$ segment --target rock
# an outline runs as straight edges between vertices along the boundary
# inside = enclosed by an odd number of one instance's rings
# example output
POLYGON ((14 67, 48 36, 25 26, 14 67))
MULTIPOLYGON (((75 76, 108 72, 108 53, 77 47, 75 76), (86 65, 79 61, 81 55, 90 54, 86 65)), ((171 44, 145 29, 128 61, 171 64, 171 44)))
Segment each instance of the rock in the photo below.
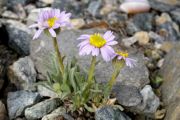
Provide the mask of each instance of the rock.
POLYGON ((152 40, 158 43, 163 43, 164 41, 164 37, 161 36, 156 33, 151 31, 150 33, 149 31, 149 36, 151 41, 152 40))
POLYGON ((140 104, 135 107, 132 107, 130 108, 132 112, 133 111, 137 113, 144 114, 148 116, 153 116, 160 104, 160 100, 159 99, 155 94, 153 91, 151 86, 150 85, 146 85, 141 91, 142 92, 140 92, 143 98, 143 100, 140 104))
POLYGON ((180 102, 178 98, 177 100, 173 102, 168 105, 166 114, 164 120, 179 120, 180 118, 180 102))
POLYGON ((140 31, 142 32, 137 32, 134 36, 138 41, 139 45, 147 45, 148 44, 150 39, 148 33, 144 31, 140 31))
POLYGON ((30 42, 32 39, 31 32, 29 28, 24 24, 23 24, 20 22, 12 20, 3 20, 4 25, 5 24, 7 31, 9 35, 9 40, 8 42, 9 46, 21 55, 28 55, 30 51, 30 42))
POLYGON ((7 120, 7 115, 5 114, 7 114, 5 106, 2 102, 1 100, 0 102, 0 119, 3 120, 7 120))
POLYGON ((173 43, 171 42, 165 42, 161 45, 160 49, 165 52, 167 53, 170 52, 170 51, 173 47, 173 43))
POLYGON ((115 7, 111 4, 106 4, 100 11, 101 16, 102 15, 106 15, 110 13, 111 12, 117 8, 115 7))
POLYGON ((163 24, 167 22, 172 22, 172 20, 168 13, 162 13, 161 16, 156 16, 156 17, 155 21, 157 25, 159 25, 163 24))
POLYGON ((54 0, 53 4, 52 5, 53 8, 57 8, 61 10, 66 10, 68 12, 72 13, 72 18, 75 18, 82 17, 85 11, 86 9, 87 11, 88 3, 89 1, 84 0, 79 2, 74 2, 74 0, 54 0), (72 4, 69 4, 70 3, 72 4))
POLYGON ((149 13, 139 13, 141 14, 136 14, 133 18, 133 20, 132 20, 135 25, 141 30, 144 31, 148 31, 152 30, 153 26, 152 27, 153 19, 154 15, 149 13))
POLYGON ((41 96, 55 98, 59 96, 56 94, 56 93, 49 89, 41 85, 38 85, 37 90, 38 88, 38 92, 41 96))
POLYGON ((180 5, 180 1, 178 0, 157 0, 157 1, 171 5, 178 5, 176 4, 180 5))
POLYGON ((53 0, 39 0, 42 2, 46 4, 51 4, 55 1, 53 0))
POLYGON ((64 107, 60 107, 58 108, 51 113, 47 115, 46 115, 41 119, 44 120, 57 120, 61 119, 74 120, 72 117, 67 114, 66 113, 66 109, 64 107))
POLYGON ((3 9, 3 8, 5 4, 4 0, 0 0, 0 13, 2 13, 3 9))
POLYGON ((25 116, 27 120, 35 120, 39 119, 48 114, 58 107, 62 104, 60 99, 56 98, 52 99, 50 99, 46 100, 34 105, 34 106, 31 107, 26 109, 25 112, 25 116))
POLYGON ((143 99, 141 94, 140 93, 140 92, 137 88, 133 86, 120 85, 118 86, 114 86, 113 91, 114 92, 117 99, 119 103, 120 104, 126 107, 130 107, 135 106, 139 104, 140 104, 143 99))
POLYGON ((122 44, 123 42, 124 46, 129 47, 138 41, 139 40, 135 37, 129 37, 131 38, 126 38, 122 39, 122 44))
POLYGON ((103 107, 99 109, 95 112, 95 120, 131 120, 131 118, 130 118, 125 114, 118 109, 115 109, 109 106, 104 106, 106 107, 103 107))
POLYGON ((176 8, 172 5, 170 5, 154 0, 149 0, 150 5, 152 9, 162 12, 168 12, 173 10, 174 9, 176 8))
POLYGON ((72 27, 78 29, 85 25, 85 23, 84 19, 80 18, 76 18, 78 19, 71 19, 71 24, 74 26, 72 27))
POLYGON ((4 84, 4 80, 0 78, 0 90, 1 90, 4 84))
POLYGON ((102 3, 101 0, 97 0, 99 1, 91 1, 87 9, 87 10, 91 15, 96 16, 98 13, 99 15, 98 11, 102 3))
POLYGON ((107 15, 107 17, 108 21, 113 24, 114 23, 120 23, 121 22, 126 23, 124 22, 128 20, 128 18, 127 14, 122 14, 124 13, 120 14, 114 11, 110 13, 107 15))
POLYGON ((14 13, 10 11, 5 11, 2 13, 2 17, 12 19, 19 19, 18 15, 17 15, 14 13))
POLYGON ((165 38, 165 40, 170 41, 178 41, 180 37, 179 33, 178 35, 179 31, 173 26, 175 25, 171 22, 167 22, 163 24, 162 24, 158 26, 157 26, 156 30, 159 34, 165 38))
POLYGON ((179 24, 180 24, 180 9, 177 9, 170 12, 170 13, 173 19, 179 24))
POLYGON ((8 108, 8 112, 10 119, 13 119, 20 116, 24 114, 25 113, 23 113, 26 108, 34 104, 39 101, 41 97, 40 96, 38 93, 36 93, 25 91, 18 91, 14 92, 10 92, 8 93, 7 104, 8 108))
MULTIPOLYGON (((131 69, 127 66, 123 68, 118 78, 117 79, 117 83, 124 85, 136 86, 136 87, 141 89, 142 88, 147 84, 149 83, 149 73, 144 63, 144 57, 145 56, 140 53, 138 53, 134 50, 130 52, 130 57, 137 60, 137 66, 131 69)), ((80 35, 84 33, 89 34, 96 32, 100 32, 103 33, 101 29, 101 31, 96 29, 92 29, 88 30, 82 30, 84 31, 74 30, 62 31, 58 39, 60 39, 59 45, 63 54, 65 54, 69 61, 74 55, 79 61, 79 64, 85 68, 89 67, 90 62, 90 58, 87 56, 82 57, 78 55, 78 51, 77 44, 80 42, 76 40, 80 35)), ((48 37, 43 36, 40 39, 44 40, 46 48, 47 49, 41 49, 39 52, 35 53, 35 52, 39 45, 40 41, 32 41, 31 46, 31 56, 39 73, 41 73, 46 76, 47 69, 46 67, 42 65, 42 60, 47 60, 43 62, 46 63, 50 63, 49 58, 48 60, 49 55, 46 53, 50 53, 53 49, 51 41, 48 37)), ((109 63, 103 62, 103 59, 102 62, 101 62, 97 65, 96 78, 98 82, 107 82, 107 81, 113 70, 112 69, 112 65, 109 63)))
POLYGON ((161 87, 162 99, 165 105, 170 105, 168 104, 173 103, 173 101, 179 98, 180 98, 180 93, 179 95, 180 87, 179 89, 180 83, 180 70, 179 72, 180 68, 180 43, 176 43, 174 47, 173 45, 173 49, 169 52, 165 58, 164 63, 161 69, 161 73, 163 77, 163 83, 161 87))
POLYGON ((10 66, 8 70, 8 77, 12 84, 13 82, 18 89, 29 90, 34 90, 35 88, 33 87, 33 83, 37 82, 36 81, 36 77, 37 75, 33 61, 29 58, 31 57, 23 57, 25 58, 21 58, 17 61, 13 63, 14 64, 10 66))

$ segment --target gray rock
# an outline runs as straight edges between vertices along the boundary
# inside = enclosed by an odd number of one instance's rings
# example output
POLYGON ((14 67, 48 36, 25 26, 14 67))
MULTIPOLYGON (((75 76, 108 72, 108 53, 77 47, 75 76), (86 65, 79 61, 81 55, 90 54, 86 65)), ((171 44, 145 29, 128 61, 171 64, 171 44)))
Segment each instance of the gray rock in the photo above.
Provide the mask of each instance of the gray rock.
POLYGON ((123 42, 124 46, 129 47, 138 41, 139 40, 135 37, 128 37, 130 38, 126 38, 122 39, 122 44, 123 42))
POLYGON ((53 91, 41 85, 38 85, 37 90, 38 88, 38 92, 41 96, 54 98, 59 96, 53 91))
POLYGON ((23 57, 25 58, 21 58, 17 61, 13 63, 14 64, 10 66, 8 70, 8 77, 12 84, 13 82, 18 89, 29 90, 34 90, 35 88, 33 87, 33 83, 37 82, 36 81, 36 77, 37 75, 33 62, 30 58, 31 57, 23 57))
POLYGON ((158 26, 157 26, 156 30, 157 29, 156 31, 160 33, 164 33, 163 34, 162 36, 166 39, 164 40, 171 41, 178 41, 180 37, 179 33, 180 32, 175 29, 177 28, 175 28, 173 23, 171 22, 167 22, 165 23, 158 26))
POLYGON ((9 46, 21 55, 28 55, 30 51, 30 42, 32 39, 31 32, 29 28, 25 25, 20 22, 12 20, 3 20, 4 25, 5 24, 7 31, 9 35, 9 40, 8 42, 9 46))
POLYGON ((0 101, 0 119, 3 120, 7 120, 7 115, 5 114, 7 114, 5 105, 4 105, 2 101, 0 101))
POLYGON ((136 87, 132 86, 118 85, 119 86, 114 86, 113 91, 114 92, 117 99, 119 103, 120 104, 126 107, 129 107, 136 106, 141 103, 143 99, 141 94, 140 93, 140 92, 136 87))
POLYGON ((54 0, 53 4, 52 5, 53 8, 57 8, 63 10, 67 10, 65 11, 70 12, 72 13, 72 17, 78 17, 82 16, 82 15, 85 11, 88 6, 87 3, 88 5, 88 1, 84 0, 80 2, 76 2, 73 0, 54 0), (70 3, 72 4, 69 4, 70 3))
POLYGON ((151 31, 150 33, 149 31, 149 35, 150 39, 158 43, 163 43, 165 38, 161 36, 156 33, 151 31))
POLYGON ((170 12, 170 13, 173 19, 179 24, 180 24, 180 9, 177 9, 170 12))
POLYGON ((130 118, 125 114, 118 109, 115 109, 109 106, 104 106, 106 107, 103 107, 99 109, 95 112, 95 120, 131 120, 131 118, 130 118))
POLYGON ((66 113, 66 109, 64 107, 60 107, 58 108, 51 113, 47 115, 46 115, 41 119, 44 120, 52 120, 63 119, 70 120, 74 120, 72 117, 67 114, 66 113))
POLYGON ((148 116, 153 116, 160 104, 160 100, 159 99, 155 94, 153 91, 151 86, 150 85, 146 85, 140 92, 143 98, 143 100, 140 104, 135 107, 132 107, 130 108, 132 112, 133 111, 137 113, 144 114, 148 116))
POLYGON ((98 14, 98 11, 100 7, 102 2, 100 1, 102 0, 98 0, 96 1, 91 1, 87 9, 88 12, 94 16, 98 14))
POLYGON ((133 18, 133 22, 140 30, 144 31, 148 31, 152 30, 153 26, 152 23, 153 25, 153 19, 154 15, 150 13, 142 13, 135 15, 133 18))
POLYGON ((173 10, 174 9, 176 8, 172 5, 167 4, 154 0, 149 0, 150 5, 152 9, 162 12, 169 12, 173 10))
POLYGON ((3 6, 4 8, 5 2, 4 0, 0 0, 0 13, 2 13, 3 9, 2 10, 3 6))
MULTIPOLYGON (((136 51, 132 51, 134 52, 130 53, 130 57, 136 59, 137 61, 137 66, 131 69, 127 66, 123 68, 117 80, 118 83, 124 85, 135 86, 140 89, 144 87, 145 85, 149 83, 149 73, 144 63, 144 56, 140 53, 136 53, 136 51)), ((103 33, 101 29, 101 31, 94 29, 91 30, 86 30, 82 31, 76 30, 63 31, 58 38, 60 40, 59 43, 62 53, 65 54, 68 59, 68 60, 74 56, 79 60, 79 64, 84 67, 86 68, 89 66, 90 62, 90 57, 88 56, 82 57, 78 55, 78 50, 77 45, 80 41, 76 40, 81 34, 85 33, 89 34, 100 31, 99 32, 103 33)), ((35 53, 36 50, 39 46, 40 41, 32 41, 31 50, 31 56, 39 73, 41 73, 44 75, 46 75, 47 70, 42 63, 42 62, 47 63, 51 63, 48 60, 49 55, 46 53, 50 53, 50 51, 53 51, 52 43, 50 38, 46 39, 48 38, 46 37, 39 38, 43 40, 44 40, 45 44, 46 47, 41 49, 39 52, 35 53), (42 60, 47 60, 45 61, 42 60)), ((96 77, 98 82, 107 82, 107 81, 112 72, 112 65, 109 63, 104 62, 100 62, 97 66, 96 73, 96 77)))
POLYGON ((13 119, 19 116, 23 115, 23 113, 25 109, 26 108, 34 104, 39 101, 41 97, 40 96, 38 93, 36 93, 25 91, 18 91, 14 92, 10 92, 8 93, 7 104, 8 108, 8 112, 10 119, 13 119))
POLYGON ((180 83, 180 76, 179 78, 180 74, 180 43, 176 43, 176 44, 173 48, 167 55, 165 58, 163 65, 161 69, 161 73, 163 77, 163 83, 161 87, 162 99, 165 105, 170 105, 168 104, 173 103, 173 101, 179 98, 180 98, 180 93, 179 95, 180 87, 179 89, 180 83))
POLYGON ((166 108, 167 110, 164 120, 179 120, 180 118, 180 99, 178 99, 168 105, 166 108))
POLYGON ((46 100, 34 105, 34 106, 31 107, 26 109, 25 112, 25 116, 27 120, 35 120, 39 119, 48 114, 58 107, 62 104, 61 100, 57 98, 52 99, 46 100))

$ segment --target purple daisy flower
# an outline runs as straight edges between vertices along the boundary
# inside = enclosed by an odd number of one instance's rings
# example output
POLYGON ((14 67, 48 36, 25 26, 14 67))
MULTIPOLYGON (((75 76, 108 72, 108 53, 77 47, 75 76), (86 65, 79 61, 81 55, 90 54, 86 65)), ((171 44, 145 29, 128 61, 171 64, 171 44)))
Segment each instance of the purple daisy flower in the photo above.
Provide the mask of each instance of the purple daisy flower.
POLYGON ((136 66, 136 60, 128 57, 130 55, 126 52, 123 52, 119 51, 115 53, 115 57, 116 56, 118 60, 124 60, 127 66, 130 66, 128 67, 132 68, 136 66))
POLYGON ((114 51, 112 47, 110 46, 115 45, 118 43, 118 42, 114 40, 115 38, 115 37, 111 31, 107 31, 103 36, 98 33, 97 33, 90 35, 85 34, 80 36, 78 39, 79 40, 85 40, 83 41, 79 44, 78 43, 79 51, 79 55, 83 56, 86 55, 92 54, 92 56, 99 56, 97 55, 101 54, 103 59, 106 61, 110 61, 115 52, 114 51))
POLYGON ((58 9, 51 9, 49 10, 41 11, 38 18, 37 23, 30 26, 30 28, 38 27, 39 28, 37 32, 35 34, 33 38, 33 39, 37 39, 43 31, 43 30, 48 29, 48 30, 52 36, 52 37, 56 37, 56 31, 55 33, 54 29, 57 29, 61 27, 71 27, 70 20, 71 13, 65 13, 65 11, 60 12, 60 10, 58 9))

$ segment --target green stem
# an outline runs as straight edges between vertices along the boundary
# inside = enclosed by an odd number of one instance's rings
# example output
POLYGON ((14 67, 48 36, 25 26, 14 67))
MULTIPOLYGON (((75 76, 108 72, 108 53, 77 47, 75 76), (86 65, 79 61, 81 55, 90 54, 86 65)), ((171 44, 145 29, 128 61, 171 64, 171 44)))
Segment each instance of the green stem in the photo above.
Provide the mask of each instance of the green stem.
POLYGON ((91 84, 94 76, 95 67, 96 63, 96 56, 93 56, 92 59, 91 64, 88 75, 88 84, 91 84))
POLYGON ((112 74, 111 78, 108 82, 107 86, 108 90, 108 94, 112 89, 113 85, 116 83, 116 79, 118 76, 121 70, 124 66, 124 62, 122 61, 116 61, 114 71, 112 74))
POLYGON ((63 61, 60 51, 58 44, 57 38, 55 36, 53 39, 53 43, 56 54, 58 58, 58 61, 60 66, 60 70, 63 75, 64 73, 64 68, 63 61))

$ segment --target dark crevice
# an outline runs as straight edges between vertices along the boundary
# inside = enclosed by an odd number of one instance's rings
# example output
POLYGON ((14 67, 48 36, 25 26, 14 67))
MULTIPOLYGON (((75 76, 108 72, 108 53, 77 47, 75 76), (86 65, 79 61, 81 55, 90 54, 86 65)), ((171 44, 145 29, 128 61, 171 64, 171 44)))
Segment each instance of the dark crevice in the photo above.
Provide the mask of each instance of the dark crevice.
POLYGON ((5 25, 2 25, 0 28, 0 34, 1 32, 0 37, 0 45, 2 45, 2 44, 6 46, 8 46, 9 36, 7 31, 5 25))

